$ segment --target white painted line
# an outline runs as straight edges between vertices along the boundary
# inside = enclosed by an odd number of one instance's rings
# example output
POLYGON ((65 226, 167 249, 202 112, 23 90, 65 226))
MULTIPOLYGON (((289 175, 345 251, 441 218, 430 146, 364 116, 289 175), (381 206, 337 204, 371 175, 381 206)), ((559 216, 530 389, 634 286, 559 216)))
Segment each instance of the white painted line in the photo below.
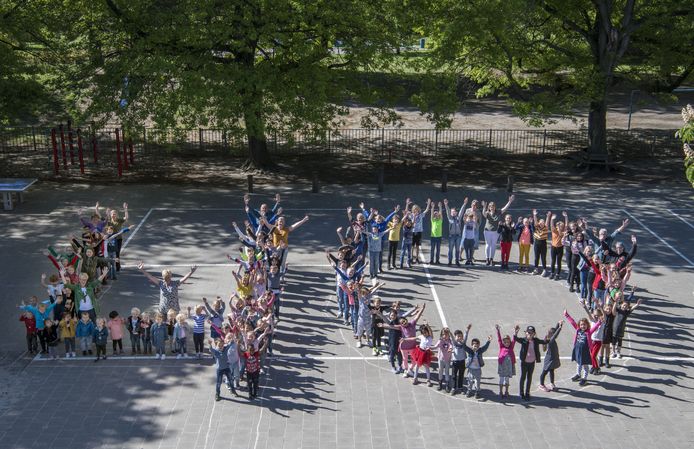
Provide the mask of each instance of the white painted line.
MULTIPOLYGON (((209 211, 242 211, 246 212, 244 208, 217 208, 199 207, 195 208, 191 207, 180 207, 175 209, 169 208, 153 208, 152 210, 158 211, 179 212, 202 211, 200 212, 209 211)), ((282 208, 283 211, 346 211, 347 207, 342 208, 282 208)))
MULTIPOLYGON (((275 359, 289 361, 330 361, 388 361, 387 355, 378 357, 374 356, 304 356, 282 355, 275 355, 267 360, 275 359)), ((694 357, 680 356, 671 356, 657 357, 645 356, 641 357, 635 356, 626 356, 622 358, 613 360, 636 361, 671 361, 694 362, 694 357)), ((73 362, 78 362, 93 361, 95 357, 90 357, 60 358, 56 360, 48 358, 40 358, 38 356, 30 362, 52 362, 56 361, 73 362)), ((144 361, 157 360, 154 356, 110 356, 103 362, 108 365, 109 361, 128 360, 140 360, 144 361)), ((212 356, 206 355, 201 359, 197 359, 193 357, 186 359, 177 359, 173 356, 169 356, 164 362, 169 361, 183 362, 200 361, 213 361, 212 356)), ((485 360, 492 363, 497 358, 493 357, 486 357, 485 360)), ((572 356, 561 356, 560 360, 571 360, 572 356)))
POLYGON ((625 210, 621 210, 627 215, 650 233, 683 259, 690 265, 694 265, 694 262, 688 258, 683 254, 672 246, 666 241, 642 222, 631 214, 625 210))
POLYGON ((670 213, 679 219, 691 228, 694 229, 694 225, 693 225, 687 221, 681 216, 670 209, 667 209, 670 213))
POLYGON ((433 298, 443 326, 444 327, 448 327, 447 322, 444 315, 440 301, 434 285, 432 277, 429 270, 429 265, 426 261, 421 253, 417 256, 419 256, 419 260, 423 267, 426 275, 428 284, 433 298))
MULTIPOLYGON (((236 267, 240 265, 236 263, 199 263, 191 262, 186 264, 146 264, 146 267, 154 268, 169 267, 173 268, 184 267, 190 267, 195 264, 198 267, 236 267)), ((327 264, 289 264, 289 268, 296 267, 331 267, 327 264)), ((122 264, 120 268, 136 268, 138 265, 130 264, 122 264)))
POLYGON ((135 229, 131 232, 129 236, 123 244, 121 249, 121 253, 122 255, 123 251, 127 246, 132 239, 150 215, 152 213, 153 209, 150 208, 148 211, 138 224, 135 229))
POLYGON ((675 211, 679 211, 694 212, 694 208, 672 208, 667 210, 675 211))

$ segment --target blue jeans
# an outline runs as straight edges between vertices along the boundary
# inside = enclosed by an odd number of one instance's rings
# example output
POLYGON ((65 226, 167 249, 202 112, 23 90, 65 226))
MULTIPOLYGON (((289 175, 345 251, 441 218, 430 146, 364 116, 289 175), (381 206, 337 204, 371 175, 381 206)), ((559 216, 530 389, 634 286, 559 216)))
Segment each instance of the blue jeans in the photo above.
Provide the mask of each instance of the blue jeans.
POLYGON ((475 244, 475 240, 473 239, 464 239, 463 244, 465 252, 465 256, 467 261, 472 261, 474 256, 475 244))
POLYGON ((581 298, 584 299, 588 299, 588 286, 587 282, 589 271, 587 270, 580 270, 579 276, 580 278, 580 290, 581 298))
POLYGON ((355 302, 355 304, 348 306, 350 308, 351 316, 351 323, 353 330, 353 332, 356 336, 357 332, 358 312, 358 303, 355 302))
POLYGON ((430 252, 430 263, 434 263, 434 261, 439 262, 440 258, 441 237, 430 237, 430 244, 431 247, 430 252))
POLYGON ((448 238, 449 243, 448 252, 448 262, 450 265, 454 260, 457 264, 459 257, 459 251, 461 235, 453 235, 448 238), (452 258, 455 257, 455 259, 452 258))
POLYGON ((216 374, 216 385, 215 389, 216 395, 220 395, 220 389, 222 381, 224 376, 226 376, 226 383, 233 391, 234 387, 231 382, 231 373, 229 368, 224 368, 222 369, 217 369, 216 374))
POLYGON ((403 262, 405 259, 405 255, 407 252, 407 263, 409 264, 411 260, 412 246, 412 242, 406 242, 403 240, 400 257, 400 265, 401 269, 403 266, 403 262))
POLYGON ((348 314, 347 312, 348 304, 347 296, 343 290, 338 286, 337 288, 337 292, 338 308, 340 315, 344 316, 346 318, 348 314))
POLYGON ((369 251, 369 269, 370 277, 373 278, 377 276, 378 274, 380 260, 380 256, 381 252, 379 251, 369 251))

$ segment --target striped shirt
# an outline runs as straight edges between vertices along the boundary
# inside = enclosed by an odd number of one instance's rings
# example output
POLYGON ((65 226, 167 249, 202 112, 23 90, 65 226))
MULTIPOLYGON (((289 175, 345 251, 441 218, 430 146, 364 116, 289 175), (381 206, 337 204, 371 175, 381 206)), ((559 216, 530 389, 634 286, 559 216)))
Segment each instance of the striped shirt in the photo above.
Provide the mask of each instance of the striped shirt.
POLYGON ((206 317, 207 316, 202 314, 198 315, 196 314, 191 317, 194 322, 193 331, 194 334, 204 334, 205 330, 205 325, 204 325, 206 317))

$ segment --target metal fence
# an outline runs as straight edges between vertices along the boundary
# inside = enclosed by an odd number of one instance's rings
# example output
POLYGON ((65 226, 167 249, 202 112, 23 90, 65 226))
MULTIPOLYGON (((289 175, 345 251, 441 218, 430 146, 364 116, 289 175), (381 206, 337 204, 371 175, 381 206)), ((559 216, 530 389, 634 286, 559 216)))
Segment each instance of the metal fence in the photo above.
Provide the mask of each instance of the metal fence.
MULTIPOLYGON (((497 158, 509 156, 567 156, 585 149, 588 144, 587 130, 533 130, 457 129, 442 130, 424 129, 340 129, 316 133, 292 132, 272 132, 267 135, 268 149, 272 156, 352 158, 384 163, 413 162, 453 159, 469 155, 497 158)), ((163 174, 179 161, 244 158, 247 153, 247 137, 232 130, 220 129, 144 128, 131 132, 116 128, 94 129, 63 126, 54 130, 60 174, 65 175, 66 169, 72 177, 83 175, 79 169, 81 153, 85 175, 114 176, 119 170, 163 174), (80 152, 79 139, 83 144, 80 152)), ((0 127, 0 175, 5 176, 36 176, 47 178, 55 175, 52 129, 43 127, 0 127)), ((608 130, 608 149, 616 160, 679 156, 682 144, 670 130, 645 129, 621 130, 608 130)))

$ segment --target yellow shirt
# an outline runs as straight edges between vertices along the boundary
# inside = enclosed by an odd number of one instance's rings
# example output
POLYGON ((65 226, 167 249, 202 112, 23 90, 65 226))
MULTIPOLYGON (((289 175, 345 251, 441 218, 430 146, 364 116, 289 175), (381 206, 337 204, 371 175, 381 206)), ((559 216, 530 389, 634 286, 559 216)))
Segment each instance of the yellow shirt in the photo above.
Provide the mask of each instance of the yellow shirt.
POLYGON ((389 238, 388 236, 389 241, 393 241, 396 242, 400 240, 400 233, 402 226, 403 222, 398 222, 397 224, 393 224, 392 221, 389 225, 390 232, 389 233, 389 238))
POLYGON ((280 245, 280 242, 285 242, 283 243, 288 244, 288 238, 289 232, 290 232, 288 228, 281 229, 277 228, 276 227, 273 231, 272 235, 273 239, 273 245, 277 247, 278 246, 280 245))

